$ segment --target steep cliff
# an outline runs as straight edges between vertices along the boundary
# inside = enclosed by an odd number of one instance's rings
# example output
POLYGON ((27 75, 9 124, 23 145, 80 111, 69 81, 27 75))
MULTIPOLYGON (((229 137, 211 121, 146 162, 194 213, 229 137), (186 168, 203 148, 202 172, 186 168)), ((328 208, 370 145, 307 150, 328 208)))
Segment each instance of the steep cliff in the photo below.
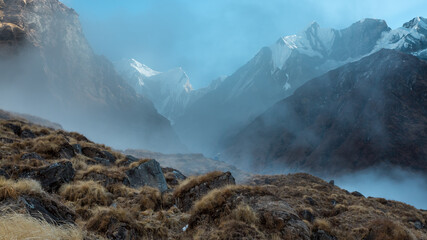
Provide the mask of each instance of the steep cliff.
POLYGON ((115 147, 132 146, 136 148, 146 148, 158 151, 175 152, 183 151, 184 148, 173 131, 168 120, 159 115, 149 100, 136 94, 134 90, 116 73, 112 64, 104 57, 95 55, 84 36, 79 21, 77 13, 57 0, 39 0, 35 1, 15 0, 7 0, 0 3, 0 70, 2 74, 0 78, 0 107, 10 110, 38 115, 59 123, 67 129, 76 130, 83 132, 94 139, 103 141, 115 147))

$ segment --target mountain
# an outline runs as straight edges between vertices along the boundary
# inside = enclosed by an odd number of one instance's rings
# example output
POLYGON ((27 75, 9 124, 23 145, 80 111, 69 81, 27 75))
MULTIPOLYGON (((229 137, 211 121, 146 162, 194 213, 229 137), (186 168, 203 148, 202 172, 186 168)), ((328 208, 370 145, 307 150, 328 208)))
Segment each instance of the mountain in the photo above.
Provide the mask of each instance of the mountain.
POLYGON ((271 46, 262 48, 255 57, 222 82, 219 87, 188 106, 183 116, 178 119, 174 127, 182 140, 194 150, 203 152, 208 155, 213 155, 222 148, 227 147, 227 139, 236 134, 260 114, 282 99, 291 95, 295 90, 306 82, 331 70, 350 62, 356 61, 383 48, 395 49, 422 57, 424 56, 427 42, 425 28, 426 19, 419 17, 405 24, 400 28, 391 31, 384 20, 365 19, 355 23, 349 27, 341 30, 322 28, 315 22, 302 32, 298 34, 281 38, 271 46))
POLYGON ((0 2, 0 15, 2 19, 0 23, 0 107, 10 110, 32 114, 60 123, 64 128, 82 132, 95 140, 100 140, 117 148, 122 148, 131 146, 135 148, 144 148, 157 151, 179 152, 185 149, 174 132, 168 120, 162 116, 158 114, 151 101, 144 97, 139 95, 117 74, 112 63, 103 57, 95 55, 84 36, 80 25, 77 13, 57 0, 43 0, 33 1, 9 0, 0 2))
POLYGON ((182 115, 186 108, 205 94, 215 89, 221 83, 220 79, 214 80, 208 87, 196 90, 194 90, 187 75, 182 68, 175 68, 165 72, 158 72, 143 64, 134 59, 124 60, 116 63, 116 69, 125 80, 134 88, 136 92, 151 100, 158 112, 173 122, 182 115))
POLYGON ((378 165, 393 165, 420 171, 427 173, 427 94, 427 62, 416 57, 393 50, 384 49, 356 62, 348 64, 310 81, 295 91, 293 95, 281 101, 264 113, 238 134, 226 151, 225 156, 231 162, 254 169, 275 171, 273 169, 304 170, 321 175, 355 171, 378 165))

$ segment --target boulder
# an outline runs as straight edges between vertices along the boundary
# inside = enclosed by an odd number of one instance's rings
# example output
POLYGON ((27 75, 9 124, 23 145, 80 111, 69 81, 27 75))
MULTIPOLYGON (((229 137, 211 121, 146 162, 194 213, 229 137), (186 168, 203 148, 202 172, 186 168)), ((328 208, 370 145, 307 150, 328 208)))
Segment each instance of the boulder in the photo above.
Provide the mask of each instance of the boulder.
POLYGON ((75 217, 76 219, 75 213, 57 201, 54 200, 49 197, 31 196, 20 196, 18 200, 19 203, 24 205, 28 213, 35 218, 39 218, 44 219, 48 222, 52 224, 67 224, 74 223, 75 217))
POLYGON ((102 163, 105 160, 109 162, 108 164, 103 164, 106 165, 113 164, 116 160, 116 158, 110 152, 106 151, 102 151, 98 149, 91 147, 83 147, 81 151, 82 151, 82 154, 86 156, 102 163), (98 160, 94 159, 97 158, 98 160))
POLYGON ((194 179, 194 184, 188 183, 192 185, 183 186, 179 191, 175 191, 175 196, 177 199, 177 205, 181 210, 186 211, 190 210, 194 202, 196 201, 205 195, 210 191, 217 188, 220 188, 227 185, 235 185, 235 180, 230 172, 214 172, 205 175, 199 176, 194 179))
POLYGON ((159 163, 155 160, 149 160, 148 162, 142 163, 138 166, 133 168, 126 171, 131 187, 136 188, 143 186, 149 186, 157 188, 162 192, 168 190, 167 184, 161 168, 159 163))
POLYGON ((131 163, 136 162, 139 160, 139 159, 131 155, 127 155, 126 154, 125 159, 124 161, 121 161, 117 164, 120 166, 129 166, 131 163))
POLYGON ((39 181, 44 189, 49 192, 53 192, 58 190, 63 184, 71 182, 74 178, 75 174, 75 171, 73 167, 71 162, 67 161, 65 162, 58 162, 45 167, 25 171, 19 174, 19 178, 31 178, 39 181))
POLYGON ((60 150, 59 153, 59 157, 62 158, 70 159, 76 156, 74 149, 70 144, 66 143, 67 144, 62 145, 60 150))

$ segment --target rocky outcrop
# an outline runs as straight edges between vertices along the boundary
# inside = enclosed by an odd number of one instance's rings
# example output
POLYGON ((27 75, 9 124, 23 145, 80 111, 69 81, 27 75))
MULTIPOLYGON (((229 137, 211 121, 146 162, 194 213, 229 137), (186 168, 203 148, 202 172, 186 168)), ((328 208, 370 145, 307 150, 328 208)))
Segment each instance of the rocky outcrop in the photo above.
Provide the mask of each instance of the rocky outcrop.
POLYGON ((229 185, 235 185, 235 180, 233 176, 232 176, 230 172, 215 172, 193 178, 175 190, 174 194, 176 198, 176 205, 184 211, 189 211, 192 207, 194 202, 198 200, 208 193, 209 191, 229 185))
POLYGON ((19 174, 19 178, 31 178, 39 181, 42 186, 46 191, 50 192, 54 192, 58 190, 63 184, 71 182, 74 179, 75 171, 71 162, 68 161, 64 162, 58 162, 53 164, 46 167, 38 168, 25 171, 19 174))
POLYGON ((168 152, 173 151, 180 152, 185 150, 184 146, 180 143, 168 120, 159 114, 149 100, 137 94, 116 72, 112 64, 106 58, 95 55, 84 36, 79 21, 77 13, 57 0, 39 0, 35 1, 13 0, 7 0, 0 10, 0 70, 2 74, 0 78, 0 107, 43 117, 67 126, 67 128, 82 132, 94 140, 102 140, 117 148, 134 147, 168 152))
POLYGON ((126 172, 126 176, 127 174, 129 180, 130 186, 134 188, 138 188, 144 186, 148 186, 152 187, 157 188, 162 192, 164 192, 168 189, 166 181, 159 163, 154 160, 149 160, 149 161, 142 163, 138 166, 130 169, 126 172))

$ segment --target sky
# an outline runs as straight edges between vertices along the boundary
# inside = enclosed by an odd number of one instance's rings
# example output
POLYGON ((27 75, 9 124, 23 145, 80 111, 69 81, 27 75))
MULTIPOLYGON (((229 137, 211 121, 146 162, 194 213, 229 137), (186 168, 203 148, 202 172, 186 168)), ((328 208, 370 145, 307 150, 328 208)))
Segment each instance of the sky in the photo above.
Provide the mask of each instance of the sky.
POLYGON ((396 28, 417 16, 427 17, 427 5, 424 0, 308 0, 61 0, 68 6, 75 9, 79 15, 85 35, 96 53, 107 57, 112 61, 134 58, 156 70, 162 71, 181 66, 188 75, 194 88, 200 88, 208 85, 213 80, 219 77, 231 74, 248 61, 263 47, 273 44, 279 37, 299 33, 315 20, 322 27, 342 29, 363 18, 372 18, 385 19, 391 28, 396 28))

